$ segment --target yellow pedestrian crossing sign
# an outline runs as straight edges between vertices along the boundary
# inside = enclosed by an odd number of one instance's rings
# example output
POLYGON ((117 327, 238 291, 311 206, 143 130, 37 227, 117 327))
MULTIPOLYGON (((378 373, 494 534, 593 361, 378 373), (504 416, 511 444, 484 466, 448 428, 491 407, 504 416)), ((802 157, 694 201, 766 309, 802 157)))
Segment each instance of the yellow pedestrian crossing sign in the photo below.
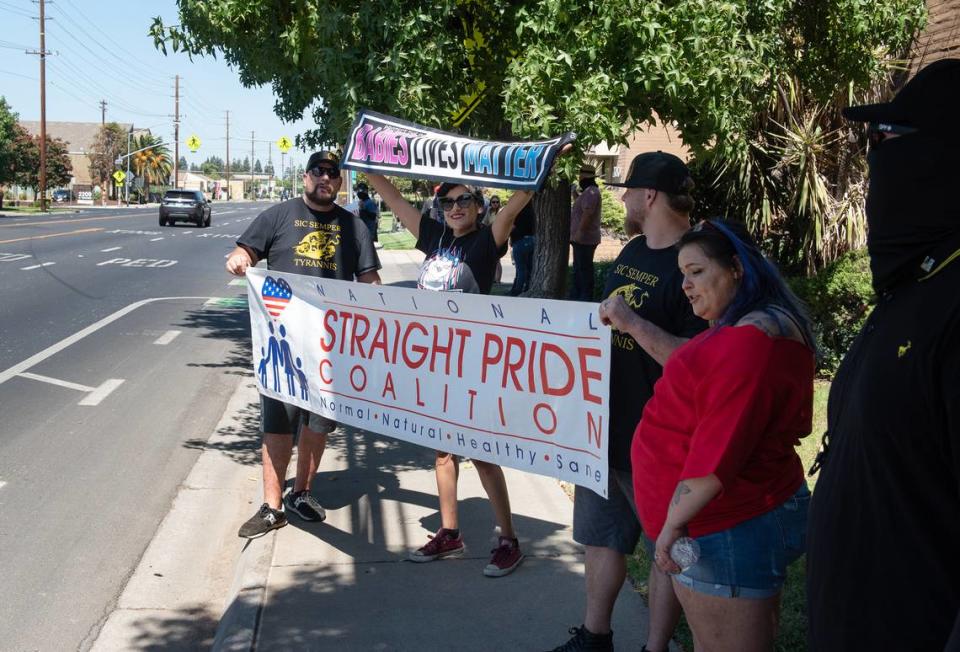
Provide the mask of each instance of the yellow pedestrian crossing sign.
POLYGON ((119 184, 123 183, 124 179, 126 178, 126 174, 120 170, 116 170, 112 176, 118 185, 119 184))
POLYGON ((196 135, 192 135, 187 139, 186 143, 191 152, 196 152, 201 145, 200 139, 196 135))
POLYGON ((278 147, 282 153, 286 153, 292 146, 292 142, 287 136, 281 136, 276 143, 278 147))

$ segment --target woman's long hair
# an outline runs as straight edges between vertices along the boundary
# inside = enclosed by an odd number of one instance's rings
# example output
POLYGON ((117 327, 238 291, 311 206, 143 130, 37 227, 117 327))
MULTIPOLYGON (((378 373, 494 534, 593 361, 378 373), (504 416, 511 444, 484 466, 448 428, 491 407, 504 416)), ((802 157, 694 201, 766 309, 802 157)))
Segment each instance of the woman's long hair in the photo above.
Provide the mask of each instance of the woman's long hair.
POLYGON ((810 318, 804 304, 790 289, 774 265, 765 258, 742 225, 724 220, 713 219, 702 221, 681 237, 677 245, 678 249, 690 244, 698 244, 706 256, 731 269, 737 269, 737 259, 742 269, 742 280, 733 299, 722 316, 716 322, 717 326, 734 325, 748 313, 769 306, 775 306, 788 313, 794 320, 808 346, 816 350, 815 341, 810 318))

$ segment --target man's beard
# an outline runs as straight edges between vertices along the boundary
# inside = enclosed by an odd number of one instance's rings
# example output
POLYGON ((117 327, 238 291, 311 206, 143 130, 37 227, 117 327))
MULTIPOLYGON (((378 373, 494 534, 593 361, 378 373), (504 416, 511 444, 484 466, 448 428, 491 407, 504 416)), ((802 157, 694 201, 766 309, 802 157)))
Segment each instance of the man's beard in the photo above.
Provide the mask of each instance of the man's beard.
POLYGON ((324 207, 332 205, 334 202, 334 197, 333 193, 326 197, 321 195, 322 190, 318 185, 311 191, 306 193, 307 197, 311 202, 324 207))
POLYGON ((643 221, 642 210, 641 208, 637 208, 634 216, 631 216, 629 209, 625 218, 624 229, 627 235, 631 237, 642 233, 642 225, 643 221))

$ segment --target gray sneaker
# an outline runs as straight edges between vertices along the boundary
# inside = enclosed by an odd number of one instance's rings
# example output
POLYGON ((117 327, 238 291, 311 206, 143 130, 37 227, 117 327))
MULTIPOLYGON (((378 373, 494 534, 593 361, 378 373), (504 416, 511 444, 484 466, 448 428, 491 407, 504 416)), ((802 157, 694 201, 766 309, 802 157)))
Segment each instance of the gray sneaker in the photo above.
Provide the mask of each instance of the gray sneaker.
POLYGON ((302 519, 306 521, 323 522, 326 517, 326 513, 324 509, 308 490, 304 490, 299 492, 292 492, 286 497, 285 504, 286 508, 294 512, 302 519))
POLYGON ((281 528, 287 524, 287 519, 283 511, 277 510, 273 510, 267 503, 263 503, 257 513, 242 525, 238 532, 238 537, 251 539, 260 537, 275 529, 281 528))

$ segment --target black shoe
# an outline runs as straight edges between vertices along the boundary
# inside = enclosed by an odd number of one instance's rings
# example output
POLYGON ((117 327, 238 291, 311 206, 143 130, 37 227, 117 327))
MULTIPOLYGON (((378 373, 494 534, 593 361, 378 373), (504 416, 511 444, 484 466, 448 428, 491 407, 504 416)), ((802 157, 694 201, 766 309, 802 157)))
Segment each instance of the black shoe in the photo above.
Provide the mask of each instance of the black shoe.
POLYGON ((299 492, 292 492, 286 497, 285 504, 287 508, 295 513, 302 519, 306 521, 324 521, 326 517, 326 513, 324 509, 308 490, 304 490, 299 492))
POLYGON ((255 515, 242 525, 238 532, 239 537, 251 539, 260 537, 275 529, 281 528, 287 524, 287 519, 283 511, 277 510, 273 510, 267 503, 263 503, 255 515))
POLYGON ((551 650, 550 652, 577 652, 581 651, 598 652, 613 652, 612 636, 612 632, 605 634, 595 634, 591 632, 583 625, 579 627, 571 627, 568 631, 573 637, 562 645, 551 650))

